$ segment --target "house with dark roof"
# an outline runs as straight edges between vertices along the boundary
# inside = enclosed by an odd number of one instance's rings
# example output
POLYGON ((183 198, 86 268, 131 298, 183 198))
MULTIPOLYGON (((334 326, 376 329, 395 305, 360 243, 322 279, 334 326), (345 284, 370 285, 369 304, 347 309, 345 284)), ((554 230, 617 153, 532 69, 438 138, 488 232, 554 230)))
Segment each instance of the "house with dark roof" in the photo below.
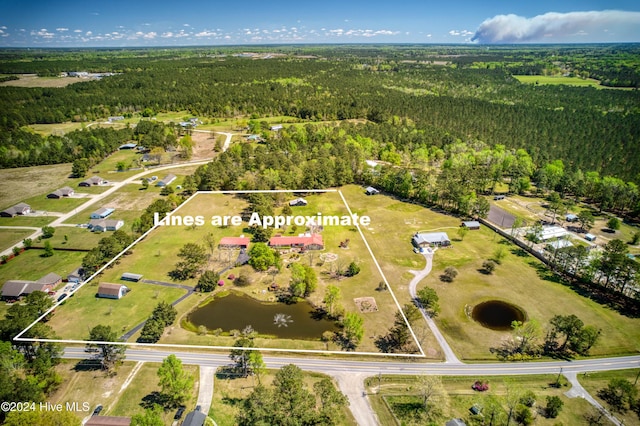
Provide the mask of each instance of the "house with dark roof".
POLYGON ((31 212, 31 208, 28 204, 24 203, 19 203, 1 212, 0 213, 0 217, 13 217, 17 215, 23 215, 27 214, 31 212))
POLYGON ((55 273, 51 272, 36 281, 39 285, 40 284, 47 286, 54 287, 61 283, 62 281, 62 277, 55 273))
POLYGON ((192 411, 185 416, 185 420, 183 421, 182 426, 203 426, 206 420, 207 416, 203 413, 199 411, 192 411))
POLYGON ((17 299, 37 291, 47 292, 52 291, 55 286, 61 282, 61 277, 55 274, 51 273, 41 278, 37 281, 25 280, 9 280, 4 283, 0 295, 4 299, 17 299))
POLYGON ((173 174, 168 174, 165 178, 157 182, 156 185, 158 187, 164 187, 172 183, 176 178, 177 177, 173 174))
POLYGON ((284 236, 278 235, 270 238, 269 245, 274 248, 302 248, 306 250, 320 250, 324 249, 324 245, 322 235, 318 234, 307 235, 297 236, 284 236))
POLYGON ((93 219, 103 219, 111 214, 116 210, 113 208, 108 208, 102 207, 92 213, 91 212, 90 218, 93 219))
POLYGON ((240 236, 242 237, 223 237, 220 241, 218 247, 226 249, 238 249, 236 248, 245 249, 249 246, 250 239, 247 237, 240 236))
POLYGON ((74 194, 74 190, 71 188, 67 186, 56 190, 51 193, 47 194, 47 198, 54 199, 59 199, 64 197, 68 197, 74 194))
POLYGON ((97 293, 97 297, 102 298, 119 299, 123 297, 129 290, 126 286, 121 284, 105 283, 100 283, 98 289, 97 293))
POLYGON ((78 186, 88 187, 93 186, 102 185, 106 183, 106 181, 100 177, 96 175, 86 179, 78 184, 80 185, 78 186))
POLYGON ((124 220, 112 219, 92 219, 89 222, 88 230, 89 229, 94 232, 98 232, 115 231, 121 228, 124 224, 124 220))
POLYGON ((448 246, 451 244, 448 235, 444 232, 435 232, 433 233, 416 233, 412 238, 412 242, 414 246, 419 248, 435 246, 448 246))

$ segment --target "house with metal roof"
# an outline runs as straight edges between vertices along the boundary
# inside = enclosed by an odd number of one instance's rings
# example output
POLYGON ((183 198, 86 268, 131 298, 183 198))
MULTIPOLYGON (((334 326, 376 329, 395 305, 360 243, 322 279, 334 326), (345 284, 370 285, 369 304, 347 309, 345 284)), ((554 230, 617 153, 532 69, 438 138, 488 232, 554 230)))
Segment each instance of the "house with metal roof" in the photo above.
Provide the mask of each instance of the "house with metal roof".
POLYGON ((324 245, 322 235, 318 234, 307 234, 299 236, 284 236, 278 235, 270 238, 269 245, 275 248, 284 248, 288 247, 295 248, 303 248, 307 250, 320 250, 324 249, 324 245))
POLYGON ((159 187, 164 187, 172 183, 176 178, 177 177, 173 174, 168 174, 166 177, 156 183, 156 186, 159 187))
POLYGON ((379 193, 380 191, 375 188, 371 186, 370 186, 365 189, 366 196, 367 195, 375 195, 379 193))
POLYGON ((470 230, 479 230, 480 228, 480 223, 477 221, 463 221, 461 226, 466 228, 470 230))
POLYGON ((92 213, 91 212, 90 218, 93 219, 103 219, 111 214, 116 210, 113 208, 108 208, 102 207, 92 213))
POLYGON ((432 233, 416 233, 412 238, 412 242, 414 246, 419 248, 435 246, 448 246, 451 244, 450 240, 448 236, 445 232, 436 232, 432 233))
POLYGON ((122 274, 121 279, 122 280, 128 281, 137 282, 141 280, 143 276, 142 274, 138 274, 126 272, 122 274))
POLYGON ((238 249, 236 248, 245 249, 248 247, 250 240, 248 237, 240 236, 242 237, 223 237, 220 241, 218 247, 226 249, 238 249))
POLYGON ((112 219, 92 219, 89 222, 88 230, 89 229, 94 232, 98 232, 115 231, 121 228, 124 224, 124 220, 112 219))
POLYGON ((294 206, 305 206, 309 203, 303 198, 297 198, 297 199, 289 201, 289 205, 293 207, 294 206))

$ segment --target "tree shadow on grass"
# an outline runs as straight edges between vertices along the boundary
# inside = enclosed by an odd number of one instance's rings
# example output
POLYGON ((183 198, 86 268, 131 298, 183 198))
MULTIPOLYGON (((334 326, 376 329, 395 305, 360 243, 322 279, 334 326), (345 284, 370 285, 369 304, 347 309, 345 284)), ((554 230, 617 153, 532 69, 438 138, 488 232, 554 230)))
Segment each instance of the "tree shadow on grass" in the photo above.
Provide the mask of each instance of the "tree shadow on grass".
POLYGON ((98 359, 85 359, 78 362, 74 367, 74 371, 95 371, 102 370, 102 362, 98 359))
POLYGON ((528 257, 529 255, 529 253, 523 249, 518 247, 513 247, 515 248, 511 249, 511 253, 519 257, 528 257))
POLYGON ((154 391, 142 398, 142 402, 139 404, 142 408, 147 409, 152 409, 156 404, 164 408, 168 408, 168 398, 157 391, 154 391))

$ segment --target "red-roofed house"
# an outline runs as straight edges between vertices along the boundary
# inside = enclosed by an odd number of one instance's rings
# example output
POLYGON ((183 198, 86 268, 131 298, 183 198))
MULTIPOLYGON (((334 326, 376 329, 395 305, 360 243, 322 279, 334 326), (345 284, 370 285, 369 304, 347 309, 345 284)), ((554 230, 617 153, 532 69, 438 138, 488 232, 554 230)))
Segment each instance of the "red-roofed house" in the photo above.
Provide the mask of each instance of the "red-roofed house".
POLYGON ((220 241, 218 247, 221 248, 225 248, 229 249, 236 248, 242 248, 246 249, 248 247, 250 240, 248 237, 223 237, 220 241))
POLYGON ((288 247, 295 248, 303 248, 309 250, 320 250, 324 249, 324 245, 322 237, 320 234, 311 234, 313 235, 293 236, 275 236, 270 239, 269 244, 271 247, 278 248, 288 247))

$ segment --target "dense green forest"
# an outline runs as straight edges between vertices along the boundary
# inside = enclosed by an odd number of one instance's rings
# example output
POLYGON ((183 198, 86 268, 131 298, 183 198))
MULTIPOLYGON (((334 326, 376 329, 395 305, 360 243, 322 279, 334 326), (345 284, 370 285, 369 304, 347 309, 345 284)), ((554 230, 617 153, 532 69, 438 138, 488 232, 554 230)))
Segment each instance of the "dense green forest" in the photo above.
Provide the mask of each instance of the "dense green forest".
MULTIPOLYGON (((523 85, 511 73, 566 73, 619 81, 639 76, 638 45, 601 46, 499 47, 488 49, 469 46, 286 46, 261 48, 276 53, 267 59, 239 57, 240 48, 191 49, 87 50, 29 52, 16 50, 1 52, 0 73, 38 72, 44 75, 75 70, 112 71, 120 74, 94 81, 85 81, 62 88, 0 87, 2 167, 11 167, 49 162, 57 156, 37 154, 44 148, 61 142, 19 130, 27 124, 98 120, 111 115, 137 114, 143 111, 189 111, 195 115, 215 119, 288 115, 311 122, 322 120, 364 119, 381 126, 375 137, 407 153, 413 149, 439 147, 458 139, 466 142, 481 141, 491 146, 499 143, 509 149, 526 148, 537 166, 561 158, 569 168, 593 171, 638 182, 640 156, 632 155, 640 137, 640 96, 636 90, 599 90, 589 87, 523 85), (387 129, 399 119, 411 122, 415 129, 409 137, 387 129), (37 153, 18 154, 25 148, 37 153)), ((61 137, 63 147, 66 143, 67 135, 61 137)), ((60 155, 60 161, 67 161, 68 156, 60 155)))

